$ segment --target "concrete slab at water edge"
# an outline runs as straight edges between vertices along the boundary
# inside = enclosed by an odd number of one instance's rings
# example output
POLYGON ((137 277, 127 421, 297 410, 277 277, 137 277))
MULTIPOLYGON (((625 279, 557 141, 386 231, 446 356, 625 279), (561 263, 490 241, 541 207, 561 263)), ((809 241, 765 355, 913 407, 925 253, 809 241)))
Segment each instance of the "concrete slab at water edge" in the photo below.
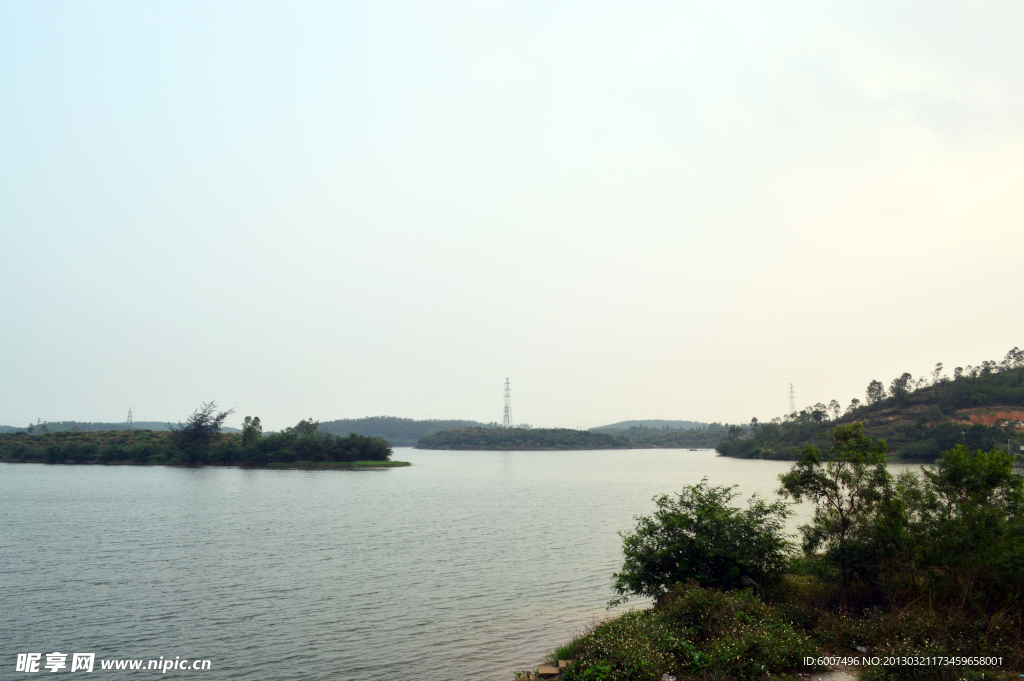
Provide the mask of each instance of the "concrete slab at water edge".
MULTIPOLYGON (((844 668, 842 669, 834 669, 830 671, 811 674, 804 676, 810 681, 857 681, 856 668, 844 668)), ((527 673, 526 678, 539 679, 556 679, 570 661, 560 660, 558 667, 543 665, 538 667, 536 672, 527 673)), ((662 676, 662 681, 675 681, 676 677, 666 674, 662 676)))
POLYGON ((812 673, 810 676, 810 681, 857 681, 857 675, 852 670, 840 669, 834 669, 828 672, 812 673))

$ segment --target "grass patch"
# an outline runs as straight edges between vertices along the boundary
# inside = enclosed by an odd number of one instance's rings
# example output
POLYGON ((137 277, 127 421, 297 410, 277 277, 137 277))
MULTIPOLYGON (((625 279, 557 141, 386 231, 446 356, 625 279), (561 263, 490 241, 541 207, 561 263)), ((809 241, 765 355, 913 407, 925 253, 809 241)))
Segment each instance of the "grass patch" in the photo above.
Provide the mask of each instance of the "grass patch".
POLYGON ((268 464, 267 468, 292 468, 315 469, 358 468, 381 468, 404 467, 412 465, 408 462, 398 461, 369 461, 335 462, 305 462, 283 463, 272 463, 268 464))

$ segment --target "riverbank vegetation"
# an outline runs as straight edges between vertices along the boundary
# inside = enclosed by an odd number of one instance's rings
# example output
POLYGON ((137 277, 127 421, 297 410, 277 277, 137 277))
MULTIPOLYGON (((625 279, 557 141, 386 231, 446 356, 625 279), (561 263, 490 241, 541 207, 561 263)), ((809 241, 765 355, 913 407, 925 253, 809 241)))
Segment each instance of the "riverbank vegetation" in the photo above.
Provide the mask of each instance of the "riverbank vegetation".
POLYGON ((659 497, 654 515, 638 518, 635 530, 624 534, 624 566, 612 579, 618 602, 637 596, 654 598, 651 609, 630 612, 596 625, 552 653, 551 660, 573 660, 559 677, 564 680, 656 680, 666 673, 681 678, 756 680, 815 671, 804 659, 826 656, 890 661, 861 667, 862 681, 950 681, 1018 675, 1024 662, 1024 572, 1024 486, 1012 455, 1000 450, 979 451, 956 445, 918 475, 907 470, 895 477, 886 467, 886 443, 869 437, 860 423, 837 426, 828 433, 826 450, 807 445, 790 471, 780 477, 780 493, 790 501, 812 504, 812 521, 801 527, 799 548, 784 534, 782 519, 791 511, 785 506, 752 499, 745 510, 732 507, 733 490, 697 484, 674 497, 659 497))
POLYGON ((988 450, 997 445, 1009 446, 1017 452, 1024 443, 1024 352, 1014 347, 1001 362, 987 361, 976 367, 955 368, 952 377, 944 375, 942 363, 937 364, 931 375, 916 379, 908 372, 892 380, 888 387, 876 380, 869 382, 864 401, 855 398, 845 410, 835 399, 828 405, 821 403, 765 423, 753 418, 749 427, 731 429, 727 438, 714 446, 722 455, 746 458, 793 459, 802 447, 816 442, 819 435, 838 425, 861 422, 871 437, 885 439, 891 456, 905 460, 934 461, 943 452, 959 444, 973 450, 988 450))
POLYGON ((280 433, 264 435, 259 417, 246 417, 242 434, 221 432, 221 426, 230 412, 217 412, 215 402, 202 405, 185 423, 173 424, 169 430, 62 431, 37 434, 24 432, 0 434, 0 461, 9 462, 100 464, 230 465, 235 464, 258 466, 281 464, 340 464, 363 465, 367 462, 389 463, 392 453, 391 446, 382 439, 353 434, 345 437, 320 432, 316 421, 304 420, 280 433))

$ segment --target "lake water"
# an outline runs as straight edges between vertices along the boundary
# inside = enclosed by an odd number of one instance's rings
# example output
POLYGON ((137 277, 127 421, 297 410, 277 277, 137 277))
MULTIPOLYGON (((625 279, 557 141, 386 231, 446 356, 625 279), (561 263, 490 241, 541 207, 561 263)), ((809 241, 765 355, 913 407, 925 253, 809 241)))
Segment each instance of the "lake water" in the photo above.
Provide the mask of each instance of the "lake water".
MULTIPOLYGON (((397 448, 394 458, 414 463, 408 468, 368 471, 244 470, 229 468, 120 467, 0 464, 0 678, 33 678, 14 672, 16 654, 60 652, 95 652, 97 659, 210 659, 209 671, 167 671, 167 675, 216 680, 265 679, 512 680, 514 670, 530 668, 592 618, 606 617, 611 573, 621 565, 621 531, 633 528, 632 516, 653 511, 652 497, 707 478, 711 484, 737 484, 742 492, 771 496, 789 462, 732 460, 708 451, 662 450, 543 452, 439 452, 397 448)), ((147 672, 100 671, 101 679, 146 676, 147 672)))

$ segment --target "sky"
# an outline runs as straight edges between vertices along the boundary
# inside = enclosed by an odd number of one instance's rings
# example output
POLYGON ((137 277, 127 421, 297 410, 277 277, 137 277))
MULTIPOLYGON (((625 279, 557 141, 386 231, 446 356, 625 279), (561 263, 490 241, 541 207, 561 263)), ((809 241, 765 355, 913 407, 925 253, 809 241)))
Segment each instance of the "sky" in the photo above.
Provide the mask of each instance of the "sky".
POLYGON ((3 2, 0 12, 0 424, 69 420, 106 421, 180 421, 209 399, 236 411, 227 424, 253 414, 274 430, 311 417, 322 421, 376 415, 501 421, 503 381, 510 379, 514 421, 541 426, 591 427, 629 418, 737 422, 783 415, 792 383, 798 406, 863 397, 867 382, 999 359, 1024 340, 1021 292, 1024 288, 1024 4, 1017 2, 545 2, 3 2))

